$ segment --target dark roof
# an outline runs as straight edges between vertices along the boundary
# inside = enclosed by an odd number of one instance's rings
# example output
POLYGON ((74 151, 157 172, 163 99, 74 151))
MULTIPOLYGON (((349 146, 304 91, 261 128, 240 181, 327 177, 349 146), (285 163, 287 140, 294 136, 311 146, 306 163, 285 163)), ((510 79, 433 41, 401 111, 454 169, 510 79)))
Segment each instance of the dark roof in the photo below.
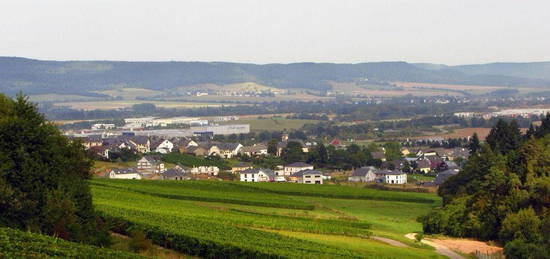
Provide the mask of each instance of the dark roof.
POLYGON ((313 174, 318 175, 322 175, 322 172, 321 172, 317 170, 305 169, 307 170, 302 170, 297 172, 291 175, 294 177, 302 177, 304 175, 309 175, 313 174))
POLYGON ((185 176, 186 174, 185 170, 184 170, 181 168, 172 168, 170 169, 169 169, 163 173, 162 174, 163 177, 174 177, 185 176))
POLYGON ((149 140, 150 139, 146 136, 129 136, 131 137, 126 137, 126 140, 128 140, 140 145, 146 145, 149 140))
POLYGON ((452 169, 444 171, 440 173, 439 173, 434 181, 435 184, 438 185, 442 184, 444 182, 450 177, 454 175, 458 174, 459 170, 455 169, 452 169))
POLYGON ((262 150, 266 150, 267 148, 266 144, 260 143, 252 146, 244 146, 241 150, 241 152, 260 152, 262 150))
POLYGON ((376 172, 378 170, 374 167, 370 166, 369 167, 365 167, 359 168, 353 171, 352 176, 364 176, 370 171, 376 172))
POLYGON ((232 151, 236 149, 240 144, 238 143, 217 143, 219 144, 214 144, 221 150, 228 150, 232 151))
POLYGON ((418 159, 416 163, 418 168, 426 168, 431 167, 431 161, 428 159, 418 159))
POLYGON ((292 163, 288 165, 285 166, 288 167, 301 167, 299 168, 305 167, 309 167, 313 166, 303 162, 294 162, 296 163, 292 163))
POLYGON ((239 162, 239 163, 232 167, 234 168, 238 168, 251 167, 251 166, 243 162, 239 162))
POLYGON ((405 174, 405 173, 399 170, 382 170, 378 172, 378 174, 391 175, 400 175, 405 174))

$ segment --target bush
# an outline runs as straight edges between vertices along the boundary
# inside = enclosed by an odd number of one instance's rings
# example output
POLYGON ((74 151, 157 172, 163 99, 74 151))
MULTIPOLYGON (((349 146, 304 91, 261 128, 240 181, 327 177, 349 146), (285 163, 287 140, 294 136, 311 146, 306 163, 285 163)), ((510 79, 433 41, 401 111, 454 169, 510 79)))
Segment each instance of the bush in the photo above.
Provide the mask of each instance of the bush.
POLYGON ((135 252, 145 251, 151 249, 152 247, 152 241, 148 240, 144 232, 138 229, 135 229, 130 231, 130 237, 131 239, 129 245, 130 249, 135 252))
POLYGON ((504 248, 504 253, 507 259, 544 259, 550 258, 550 256, 545 250, 545 248, 539 245, 525 242, 521 240, 513 240, 515 241, 508 242, 504 248))

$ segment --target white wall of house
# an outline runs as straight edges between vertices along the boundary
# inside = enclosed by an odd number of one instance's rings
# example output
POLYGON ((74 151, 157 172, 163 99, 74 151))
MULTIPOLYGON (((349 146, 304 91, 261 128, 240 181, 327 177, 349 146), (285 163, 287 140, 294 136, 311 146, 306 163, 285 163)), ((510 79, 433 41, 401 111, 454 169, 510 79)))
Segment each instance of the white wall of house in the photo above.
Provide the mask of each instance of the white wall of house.
POLYGON ((313 170, 314 167, 313 166, 301 167, 291 167, 285 166, 283 171, 285 176, 288 176, 300 171, 305 170, 313 170))
POLYGON ((407 182, 407 174, 403 173, 404 174, 387 174, 385 177, 385 183, 390 184, 406 184, 407 182))
POLYGON ((142 179, 141 175, 137 173, 119 174, 117 174, 113 171, 111 171, 109 175, 109 178, 114 179, 142 179))
POLYGON ((172 152, 173 148, 174 148, 174 144, 168 140, 164 140, 161 144, 159 144, 155 151, 156 152, 160 153, 165 154, 172 152))
POLYGON ((245 182, 269 182, 270 180, 269 176, 261 171, 257 173, 241 173, 240 176, 240 181, 245 182))
POLYGON ((320 174, 304 174, 302 179, 302 183, 305 184, 323 184, 323 176, 320 174))

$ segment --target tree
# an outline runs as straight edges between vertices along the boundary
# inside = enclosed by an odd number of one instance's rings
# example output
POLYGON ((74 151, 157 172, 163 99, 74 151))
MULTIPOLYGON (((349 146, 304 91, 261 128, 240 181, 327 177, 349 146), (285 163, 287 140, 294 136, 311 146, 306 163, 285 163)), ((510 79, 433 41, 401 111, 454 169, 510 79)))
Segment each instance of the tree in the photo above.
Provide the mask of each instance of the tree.
POLYGON ((386 160, 389 161, 393 161, 402 158, 401 148, 401 144, 398 142, 388 142, 384 144, 386 160))
POLYGON ((267 150, 269 154, 273 155, 277 155, 278 143, 277 139, 271 139, 268 143, 268 150, 267 150))
POLYGON ((284 161, 288 163, 301 162, 305 161, 305 154, 303 151, 302 146, 299 142, 290 141, 284 149, 283 149, 281 157, 284 161))
POLYGON ((103 245, 109 244, 109 235, 105 228, 101 226, 100 221, 93 208, 90 189, 87 180, 91 178, 90 171, 92 163, 87 157, 82 144, 78 141, 71 141, 64 137, 53 124, 46 121, 43 115, 39 114, 35 105, 29 103, 26 97, 20 95, 14 100, 0 94, 0 225, 55 235, 68 240, 103 245))
POLYGON ((477 133, 474 133, 471 139, 469 145, 468 143, 468 148, 470 152, 470 155, 474 155, 473 154, 478 152, 481 148, 481 146, 479 138, 477 133))

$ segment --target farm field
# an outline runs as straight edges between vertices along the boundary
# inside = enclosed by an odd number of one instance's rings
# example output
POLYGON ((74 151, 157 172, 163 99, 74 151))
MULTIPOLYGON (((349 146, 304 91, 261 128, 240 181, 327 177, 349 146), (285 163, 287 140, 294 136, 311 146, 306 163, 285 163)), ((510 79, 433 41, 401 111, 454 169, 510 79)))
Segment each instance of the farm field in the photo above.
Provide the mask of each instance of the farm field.
POLYGON ((263 184, 209 181, 145 181, 94 179, 91 182, 95 206, 101 213, 115 222, 116 232, 124 232, 129 227, 142 229, 154 243, 186 254, 204 257, 216 257, 261 258, 272 257, 307 258, 442 258, 429 247, 414 242, 405 238, 404 234, 421 230, 421 225, 414 220, 424 214, 440 202, 435 194, 393 192, 343 186, 311 186, 324 188, 318 192, 303 185, 270 183, 263 184), (397 247, 369 238, 372 234, 398 240, 407 247, 397 247), (325 197, 330 192, 339 199, 325 197), (299 194, 286 194, 282 192, 299 194))
MULTIPOLYGON (((309 123, 314 124, 320 122, 319 120, 292 119, 279 118, 271 117, 273 118, 258 119, 260 118, 252 119, 242 119, 237 121, 240 124, 250 124, 251 131, 276 131, 291 130, 298 129, 309 123)), ((220 124, 234 124, 235 121, 227 121, 220 124)))

